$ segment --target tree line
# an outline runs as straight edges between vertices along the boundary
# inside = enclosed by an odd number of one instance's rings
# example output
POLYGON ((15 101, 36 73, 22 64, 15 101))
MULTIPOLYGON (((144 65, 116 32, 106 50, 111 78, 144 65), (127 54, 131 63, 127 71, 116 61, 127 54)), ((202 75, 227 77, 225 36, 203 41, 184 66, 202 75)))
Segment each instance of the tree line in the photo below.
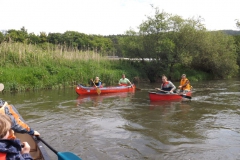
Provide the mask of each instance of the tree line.
MULTIPOLYGON (((41 32, 39 35, 28 33, 24 26, 19 30, 10 29, 10 30, 0 32, 0 43, 13 43, 18 42, 28 44, 33 44, 41 46, 43 48, 49 45, 57 45, 68 48, 84 51, 93 51, 102 55, 112 55, 131 58, 141 58, 140 62, 131 61, 132 66, 144 71, 147 76, 152 82, 163 73, 170 75, 172 77, 177 77, 180 75, 179 71, 192 70, 201 71, 211 75, 214 78, 229 78, 237 76, 240 64, 240 34, 235 34, 231 35, 227 34, 223 31, 208 31, 202 23, 203 19, 201 17, 185 19, 177 15, 173 15, 162 11, 161 13, 158 8, 154 8, 155 12, 153 16, 148 16, 147 19, 140 24, 137 31, 133 30, 128 30, 122 35, 111 35, 107 36, 95 35, 89 35, 73 31, 67 31, 63 33, 49 33, 41 32), (151 59, 150 61, 145 61, 146 58, 151 59)), ((240 28, 240 24, 237 19, 236 26, 240 28)))

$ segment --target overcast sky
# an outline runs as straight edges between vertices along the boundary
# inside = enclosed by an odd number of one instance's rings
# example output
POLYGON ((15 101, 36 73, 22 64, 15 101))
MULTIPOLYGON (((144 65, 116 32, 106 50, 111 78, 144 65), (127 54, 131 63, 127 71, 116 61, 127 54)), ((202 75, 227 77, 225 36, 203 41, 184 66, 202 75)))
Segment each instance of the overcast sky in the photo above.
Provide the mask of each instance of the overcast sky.
POLYGON ((146 15, 153 15, 154 11, 149 4, 151 4, 168 13, 181 16, 186 19, 188 18, 201 16, 205 20, 203 22, 208 30, 219 30, 228 29, 237 30, 236 25, 236 19, 240 19, 240 0, 159 0, 0 0, 0 30, 19 29, 23 26, 27 29, 29 33, 33 32, 36 34, 43 32, 49 33, 50 32, 54 33, 58 32, 63 33, 66 31, 76 31, 87 34, 98 34, 103 35, 122 34, 130 28, 136 28, 146 19, 146 15))

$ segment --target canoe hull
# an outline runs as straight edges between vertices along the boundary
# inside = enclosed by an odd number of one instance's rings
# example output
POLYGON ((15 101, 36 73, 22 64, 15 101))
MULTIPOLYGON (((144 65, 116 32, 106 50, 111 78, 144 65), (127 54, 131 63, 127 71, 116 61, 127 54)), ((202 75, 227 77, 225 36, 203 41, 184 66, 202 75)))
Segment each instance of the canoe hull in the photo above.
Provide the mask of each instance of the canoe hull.
MULTIPOLYGON (((131 86, 133 87, 129 86, 119 86, 105 87, 101 87, 99 88, 101 92, 101 94, 111 93, 126 92, 134 92, 135 90, 135 85, 131 86)), ((76 93, 79 95, 97 95, 97 91, 95 87, 87 87, 80 85, 79 84, 76 88, 76 93)))
POLYGON ((159 93, 153 92, 149 92, 149 95, 150 101, 168 101, 177 100, 181 100, 185 97, 188 96, 186 97, 191 97, 191 92, 189 92, 185 95, 175 94, 169 94, 159 93))
POLYGON ((17 138, 20 139, 21 142, 28 142, 28 144, 29 144, 31 148, 30 150, 30 154, 34 160, 50 160, 50 158, 45 149, 44 148, 43 144, 39 141, 34 138, 32 138, 34 137, 28 134, 14 133, 17 138))

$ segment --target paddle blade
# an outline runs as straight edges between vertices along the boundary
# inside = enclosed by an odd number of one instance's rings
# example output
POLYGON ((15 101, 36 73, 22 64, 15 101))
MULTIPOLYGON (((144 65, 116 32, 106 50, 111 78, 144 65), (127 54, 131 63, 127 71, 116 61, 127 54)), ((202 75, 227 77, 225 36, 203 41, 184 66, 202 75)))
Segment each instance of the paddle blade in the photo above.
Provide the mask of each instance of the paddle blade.
POLYGON ((98 96, 100 94, 101 92, 100 88, 96 88, 98 96))
POLYGON ((1 92, 4 88, 4 86, 1 82, 0 84, 0 90, 1 92))
POLYGON ((141 90, 141 88, 137 88, 136 86, 136 90, 141 90))
POLYGON ((59 152, 57 153, 58 159, 59 160, 80 160, 82 159, 73 153, 69 152, 59 152))
POLYGON ((184 95, 180 95, 184 98, 186 98, 191 99, 192 97, 184 95))

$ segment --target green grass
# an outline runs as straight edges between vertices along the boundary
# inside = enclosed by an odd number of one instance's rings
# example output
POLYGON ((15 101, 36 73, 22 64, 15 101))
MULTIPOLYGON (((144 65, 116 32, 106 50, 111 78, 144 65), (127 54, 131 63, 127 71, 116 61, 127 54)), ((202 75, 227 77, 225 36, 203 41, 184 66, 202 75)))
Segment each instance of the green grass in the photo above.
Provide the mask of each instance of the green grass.
MULTIPOLYGON (((0 83, 5 84, 5 91, 20 91, 46 89, 55 89, 67 87, 74 87, 78 84, 89 85, 91 79, 97 76, 107 85, 117 85, 120 78, 123 73, 132 81, 134 77, 140 77, 140 79, 148 80, 146 68, 139 63, 123 60, 108 60, 99 53, 91 51, 80 51, 74 48, 68 48, 64 46, 58 46, 47 43, 41 46, 35 45, 29 45, 21 43, 0 43, 0 83)), ((180 80, 182 74, 185 73, 190 80, 191 81, 195 81, 207 79, 211 79, 209 74, 199 71, 193 70, 189 68, 185 68, 177 64, 174 68, 174 72, 170 73, 164 73, 167 77, 171 76, 172 80, 176 81, 180 80)), ((159 74, 164 74, 159 71, 159 74)), ((154 75, 158 77, 160 75, 154 75)))
POLYGON ((131 80, 133 77, 138 76, 138 71, 131 66, 128 62, 122 61, 111 61, 103 57, 98 53, 88 51, 84 52, 73 49, 50 45, 44 48, 34 45, 27 45, 20 43, 2 43, 0 46, 0 82, 4 84, 6 91, 23 91, 28 90, 49 89, 53 89, 67 87, 73 87, 80 83, 86 85, 88 85, 90 79, 99 76, 103 83, 107 85, 117 85, 122 73, 125 73, 127 77, 131 80))

